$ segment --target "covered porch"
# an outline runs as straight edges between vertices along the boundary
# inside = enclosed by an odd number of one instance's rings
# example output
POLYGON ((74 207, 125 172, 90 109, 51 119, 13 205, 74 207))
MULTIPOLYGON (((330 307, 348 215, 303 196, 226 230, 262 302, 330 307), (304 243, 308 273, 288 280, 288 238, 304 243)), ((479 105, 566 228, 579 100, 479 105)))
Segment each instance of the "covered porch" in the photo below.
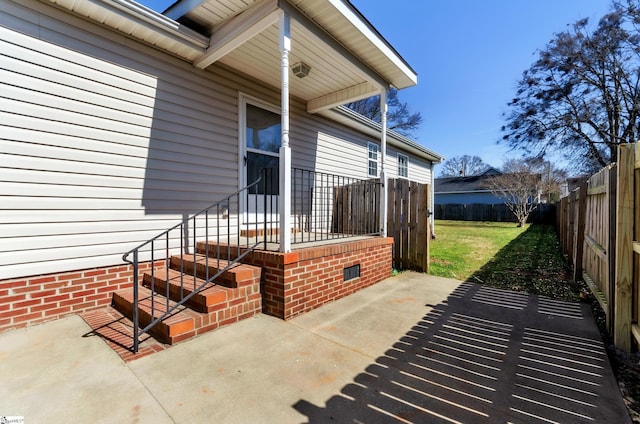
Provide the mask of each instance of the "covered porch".
POLYGON ((194 66, 204 69, 217 64, 238 70, 252 79, 275 89, 280 93, 280 108, 255 116, 244 104, 252 102, 240 95, 239 126, 239 189, 252 185, 245 200, 238 204, 238 219, 242 224, 257 223, 260 227, 243 235, 269 235, 269 249, 277 242, 279 252, 290 252, 294 244, 366 234, 386 237, 387 194, 384 188, 388 177, 387 150, 386 99, 389 88, 401 89, 417 84, 417 75, 398 53, 350 3, 336 0, 327 1, 311 0, 284 1, 268 0, 237 2, 208 0, 197 2, 184 0, 172 5, 164 14, 207 37, 208 47, 189 56, 194 66), (320 115, 339 121, 346 118, 334 108, 375 95, 380 95, 381 123, 376 126, 381 156, 377 181, 366 189, 366 216, 354 208, 335 210, 337 200, 329 197, 340 195, 328 186, 360 184, 357 172, 349 171, 345 174, 292 165, 292 148, 304 141, 291 138, 292 101, 302 102, 306 113, 320 115), (259 184, 253 185, 263 166, 271 168, 270 174, 264 176, 259 184), (261 137, 273 137, 273 131, 278 131, 277 139, 262 140, 261 137), (318 181, 321 188, 333 191, 318 193, 318 181), (261 211, 261 216, 249 217, 256 211, 261 211), (322 204, 317 203, 318 194, 323 197, 322 204), (366 222, 366 228, 353 228, 366 222), (273 116, 281 118, 276 125, 273 116), (328 233, 341 233, 336 238, 328 233))

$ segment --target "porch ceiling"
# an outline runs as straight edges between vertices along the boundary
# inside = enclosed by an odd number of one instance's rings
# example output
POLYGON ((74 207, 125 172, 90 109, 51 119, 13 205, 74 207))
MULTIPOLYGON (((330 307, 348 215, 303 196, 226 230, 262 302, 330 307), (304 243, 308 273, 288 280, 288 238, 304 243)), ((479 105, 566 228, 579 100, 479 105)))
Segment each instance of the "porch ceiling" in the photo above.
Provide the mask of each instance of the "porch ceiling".
POLYGON ((417 75, 352 5, 344 0, 191 0, 182 0, 166 11, 165 15, 194 29, 210 38, 209 46, 202 55, 194 60, 195 65, 203 68, 218 62, 240 71, 273 87, 280 88, 279 17, 283 10, 291 16, 291 39, 290 66, 301 61, 311 67, 310 74, 304 78, 290 77, 290 94, 307 102, 307 111, 318 112, 352 101, 378 94, 382 88, 392 86, 400 89, 417 83, 417 75))

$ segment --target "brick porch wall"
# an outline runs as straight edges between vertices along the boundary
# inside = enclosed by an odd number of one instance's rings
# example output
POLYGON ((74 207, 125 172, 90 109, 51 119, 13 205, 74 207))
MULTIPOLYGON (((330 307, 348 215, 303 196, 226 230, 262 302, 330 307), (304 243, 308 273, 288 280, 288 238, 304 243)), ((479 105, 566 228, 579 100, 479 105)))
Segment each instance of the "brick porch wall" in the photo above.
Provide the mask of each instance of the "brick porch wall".
POLYGON ((283 319, 287 319, 312 310, 325 304, 346 296, 391 276, 392 268, 392 250, 393 238, 378 238, 364 240, 340 242, 335 244, 297 250, 290 253, 282 253, 258 251, 248 255, 243 262, 263 267, 263 312, 283 319), (360 264, 360 277, 345 282, 343 278, 345 267, 360 264))
MULTIPOLYGON (((346 242, 298 250, 286 254, 274 252, 256 251, 247 256, 243 262, 263 267, 261 287, 263 312, 284 319, 288 319, 355 292, 389 277, 392 270, 392 238, 372 238, 365 240, 346 242), (360 263, 360 277, 344 282, 343 277, 344 268, 360 263)), ((4 280, 0 280, 0 332, 29 326, 102 307, 111 304, 112 292, 132 287, 132 267, 128 265, 114 266, 4 280)), ((139 267, 140 282, 143 273, 152 267, 150 263, 141 263, 139 267)), ((164 267, 164 261, 156 262, 156 267, 164 267)))
MULTIPOLYGON (((106 267, 4 280, 0 280, 0 332, 10 329, 15 329, 64 317, 70 314, 74 314, 109 305, 114 291, 132 287, 132 265, 118 265, 106 267)), ((139 268, 140 279, 145 270, 151 269, 151 263, 140 263, 139 268)), ((156 262, 156 266, 163 267, 163 262, 156 262)))

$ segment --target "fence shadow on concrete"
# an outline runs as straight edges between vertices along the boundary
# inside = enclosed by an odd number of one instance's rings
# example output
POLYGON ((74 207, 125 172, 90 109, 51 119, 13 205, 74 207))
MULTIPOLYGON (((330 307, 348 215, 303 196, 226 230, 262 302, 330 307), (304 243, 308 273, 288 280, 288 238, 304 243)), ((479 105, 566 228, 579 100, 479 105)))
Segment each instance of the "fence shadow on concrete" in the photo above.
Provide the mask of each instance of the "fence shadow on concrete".
POLYGON ((321 407, 302 399, 292 406, 306 416, 310 424, 332 422, 350 423, 445 422, 479 423, 580 422, 604 422, 631 423, 608 362, 605 351, 588 305, 564 302, 465 282, 442 304, 426 306, 428 313, 399 340, 321 407))

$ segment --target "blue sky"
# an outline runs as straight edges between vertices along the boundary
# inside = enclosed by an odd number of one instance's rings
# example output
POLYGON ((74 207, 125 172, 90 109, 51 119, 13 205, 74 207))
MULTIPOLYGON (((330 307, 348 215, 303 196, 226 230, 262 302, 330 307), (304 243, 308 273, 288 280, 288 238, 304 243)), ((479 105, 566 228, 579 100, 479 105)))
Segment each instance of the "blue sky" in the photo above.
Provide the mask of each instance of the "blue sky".
MULTIPOLYGON (((418 86, 400 91, 400 101, 407 102, 411 110, 422 113, 424 123, 415 136, 417 142, 448 158, 467 154, 480 156, 485 162, 497 167, 501 166, 505 157, 513 157, 518 155, 495 143, 501 138, 502 115, 507 109, 506 103, 513 97, 520 76, 536 58, 536 50, 543 49, 555 33, 565 30, 568 24, 589 16, 592 26, 609 10, 610 0, 393 0, 350 0, 408 62, 418 74, 418 86)), ((174 0, 137 0, 158 11, 163 11, 174 0)))

